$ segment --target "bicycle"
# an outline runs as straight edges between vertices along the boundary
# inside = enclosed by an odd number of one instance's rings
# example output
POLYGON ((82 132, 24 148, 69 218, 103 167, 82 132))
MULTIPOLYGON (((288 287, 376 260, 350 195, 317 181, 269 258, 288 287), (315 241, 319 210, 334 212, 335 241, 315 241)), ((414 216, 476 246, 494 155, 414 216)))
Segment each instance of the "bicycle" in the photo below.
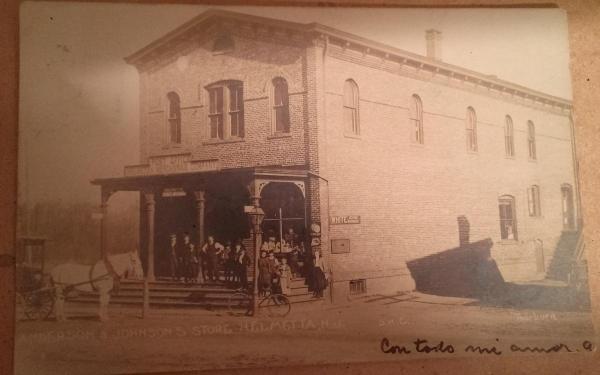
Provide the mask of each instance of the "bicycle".
MULTIPOLYGON (((258 304, 258 309, 264 309, 269 317, 284 317, 288 315, 291 310, 291 305, 287 296, 277 293, 271 293, 270 291, 266 291, 266 295, 262 297, 259 296, 260 300, 258 304)), ((253 303, 252 305, 253 296, 246 291, 240 290, 229 296, 228 303, 229 313, 232 315, 239 315, 241 311, 244 316, 253 316, 253 303)))

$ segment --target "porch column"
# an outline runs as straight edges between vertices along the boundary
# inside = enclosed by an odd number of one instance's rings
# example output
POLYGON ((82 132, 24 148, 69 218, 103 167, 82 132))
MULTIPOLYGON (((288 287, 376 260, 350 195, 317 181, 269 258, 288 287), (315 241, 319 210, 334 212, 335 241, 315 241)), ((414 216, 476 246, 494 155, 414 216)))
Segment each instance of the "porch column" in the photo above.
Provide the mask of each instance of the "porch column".
POLYGON ((256 315, 258 311, 259 295, 258 279, 259 271, 258 262, 260 258, 260 250, 262 243, 262 230, 261 225, 264 218, 264 211, 259 207, 255 206, 245 212, 249 215, 251 227, 251 233, 253 237, 254 249, 254 266, 253 289, 253 314, 256 315))
POLYGON ((148 253, 147 260, 147 273, 146 278, 150 281, 155 281, 154 266, 154 233, 155 205, 155 197, 154 192, 144 192, 144 199, 146 212, 147 230, 147 249, 148 253))
POLYGON ((205 191, 202 190, 198 191, 194 191, 194 195, 196 204, 197 224, 198 226, 197 230, 198 238, 197 242, 200 247, 204 244, 205 240, 205 236, 204 229, 205 225, 204 221, 205 217, 205 191))
POLYGON ((107 221, 108 205, 108 201, 113 192, 107 189, 102 188, 101 192, 100 215, 100 255, 103 260, 107 255, 107 221))

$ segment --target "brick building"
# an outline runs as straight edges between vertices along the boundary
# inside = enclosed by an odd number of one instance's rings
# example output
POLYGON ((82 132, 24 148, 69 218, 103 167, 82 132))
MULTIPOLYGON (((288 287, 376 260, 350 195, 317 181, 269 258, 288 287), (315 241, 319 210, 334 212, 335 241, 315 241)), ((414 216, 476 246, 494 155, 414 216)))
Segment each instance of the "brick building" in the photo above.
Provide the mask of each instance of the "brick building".
POLYGON ((103 208, 115 191, 139 191, 141 195, 140 238, 146 270, 152 277, 163 272, 161 250, 169 233, 190 230, 196 242, 203 242, 209 232, 220 240, 244 238, 250 248, 253 229, 244 212, 260 206, 266 214, 259 231, 277 236, 291 226, 308 243, 321 248, 333 272, 334 296, 415 289, 415 283, 431 283, 424 274, 449 274, 452 258, 471 265, 465 271, 477 274, 477 264, 493 259, 504 281, 545 278, 562 239, 580 227, 571 102, 441 61, 441 34, 433 29, 426 32, 427 56, 417 55, 318 24, 300 24, 211 9, 125 59, 137 68, 140 78, 140 165, 126 166, 124 176, 93 181, 102 187, 103 208))

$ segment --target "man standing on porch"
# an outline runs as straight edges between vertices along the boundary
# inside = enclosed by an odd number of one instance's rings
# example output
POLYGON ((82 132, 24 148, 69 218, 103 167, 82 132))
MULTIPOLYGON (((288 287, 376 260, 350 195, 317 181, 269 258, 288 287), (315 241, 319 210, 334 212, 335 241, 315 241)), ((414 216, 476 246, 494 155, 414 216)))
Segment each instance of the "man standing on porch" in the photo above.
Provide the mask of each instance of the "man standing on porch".
POLYGON ((214 236, 208 235, 207 241, 204 245, 202 249, 206 257, 207 276, 209 280, 214 281, 218 281, 218 260, 221 253, 224 249, 223 245, 215 241, 214 236))
POLYGON ((174 233, 170 235, 170 243, 169 247, 167 251, 168 251, 169 270, 172 281, 177 281, 179 276, 178 273, 179 269, 177 253, 177 239, 174 233))

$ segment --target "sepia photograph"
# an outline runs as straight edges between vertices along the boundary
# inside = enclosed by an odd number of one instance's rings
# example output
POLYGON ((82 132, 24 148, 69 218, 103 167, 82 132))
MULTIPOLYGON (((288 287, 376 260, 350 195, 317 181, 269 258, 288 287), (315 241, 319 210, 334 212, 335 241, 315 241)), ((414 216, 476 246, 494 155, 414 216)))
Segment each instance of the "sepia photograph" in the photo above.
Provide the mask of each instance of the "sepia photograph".
POLYGON ((20 4, 18 202, 16 268, 15 374, 124 374, 394 361, 422 358, 536 356, 597 351, 591 313, 574 109, 572 99, 567 12, 558 8, 339 8, 92 3, 34 1, 20 4))

